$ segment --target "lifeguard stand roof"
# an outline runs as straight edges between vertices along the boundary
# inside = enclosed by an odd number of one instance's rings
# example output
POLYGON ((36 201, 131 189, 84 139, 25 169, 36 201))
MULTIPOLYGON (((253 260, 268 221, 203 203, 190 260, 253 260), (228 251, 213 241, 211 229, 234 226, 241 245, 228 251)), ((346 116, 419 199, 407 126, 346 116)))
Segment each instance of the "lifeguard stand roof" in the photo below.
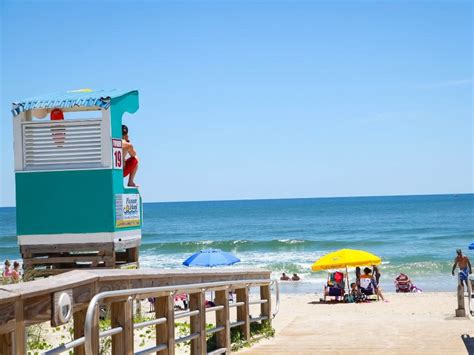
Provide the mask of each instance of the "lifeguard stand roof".
POLYGON ((12 104, 12 113, 14 117, 25 111, 39 109, 52 109, 54 108, 69 109, 77 107, 95 107, 107 109, 110 107, 111 100, 117 98, 133 93, 137 93, 137 90, 123 90, 119 89, 103 90, 79 89, 81 90, 74 90, 62 93, 47 94, 21 100, 12 104))

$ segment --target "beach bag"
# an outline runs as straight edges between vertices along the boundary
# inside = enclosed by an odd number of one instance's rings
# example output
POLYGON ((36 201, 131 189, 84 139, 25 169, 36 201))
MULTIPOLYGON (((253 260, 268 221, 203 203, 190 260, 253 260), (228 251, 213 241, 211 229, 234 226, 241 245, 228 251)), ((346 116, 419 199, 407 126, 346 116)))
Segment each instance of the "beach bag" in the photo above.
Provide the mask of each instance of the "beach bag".
POLYGON ((353 303, 357 301, 356 300, 355 297, 351 294, 347 295, 345 295, 345 302, 349 303, 353 303))
POLYGON ((356 293, 358 294, 354 296, 356 304, 357 303, 362 303, 367 301, 367 296, 361 292, 358 292, 360 293, 356 293))

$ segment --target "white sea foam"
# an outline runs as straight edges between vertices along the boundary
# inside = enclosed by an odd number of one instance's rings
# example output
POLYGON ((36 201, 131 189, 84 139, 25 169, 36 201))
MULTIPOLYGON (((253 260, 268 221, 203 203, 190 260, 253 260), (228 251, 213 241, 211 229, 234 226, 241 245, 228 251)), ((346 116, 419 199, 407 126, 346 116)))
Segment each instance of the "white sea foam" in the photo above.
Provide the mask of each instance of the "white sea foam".
POLYGON ((278 242, 289 244, 298 244, 305 243, 305 241, 304 240, 292 239, 281 239, 277 241, 280 241, 278 242))

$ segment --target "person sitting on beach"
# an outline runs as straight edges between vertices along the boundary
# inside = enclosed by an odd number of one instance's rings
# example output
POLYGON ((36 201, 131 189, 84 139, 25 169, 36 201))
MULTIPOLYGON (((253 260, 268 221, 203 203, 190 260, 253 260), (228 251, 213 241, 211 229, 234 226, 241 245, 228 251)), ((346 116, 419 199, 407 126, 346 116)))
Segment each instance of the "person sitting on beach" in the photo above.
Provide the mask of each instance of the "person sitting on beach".
POLYGON ((456 251, 457 255, 455 259, 454 260, 454 264, 452 270, 452 274, 454 277, 456 267, 459 267, 459 281, 462 286, 465 283, 469 290, 470 288, 470 284, 468 281, 469 275, 472 274, 472 269, 470 261, 468 257, 463 255, 461 249, 457 249, 456 251))
POLYGON ((216 305, 213 301, 207 300, 205 302, 205 308, 215 307, 216 305))
POLYGON ((406 274, 402 273, 401 273, 395 278, 394 283, 396 290, 397 293, 407 293, 411 292, 413 286, 412 283, 411 279, 406 274))
POLYGON ((174 299, 175 303, 181 303, 184 310, 187 310, 188 308, 188 295, 185 293, 178 293, 180 294, 175 294, 174 299))
POLYGON ((129 175, 128 186, 131 187, 139 187, 135 184, 134 179, 138 169, 138 157, 135 150, 133 146, 130 142, 128 134, 128 128, 126 125, 122 125, 122 154, 124 162, 123 173, 124 178, 129 175), (125 159, 127 155, 130 155, 129 159, 125 159))
POLYGON ((281 277, 280 278, 281 281, 289 281, 290 279, 290 277, 285 274, 287 273, 282 273, 281 277))
POLYGON ((376 295, 378 300, 379 298, 383 300, 384 300, 380 287, 377 286, 374 277, 372 276, 372 272, 370 268, 366 267, 365 269, 364 267, 364 272, 360 277, 360 285, 359 285, 361 292, 367 296, 376 295))
POLYGON ((11 264, 9 260, 7 259, 4 264, 4 269, 2 275, 3 279, 3 283, 10 283, 12 280, 12 273, 11 264))
POLYGON ((149 312, 155 312, 155 308, 156 298, 154 297, 150 297, 147 299, 149 303, 149 312))
POLYGON ((21 281, 21 273, 19 269, 20 269, 20 263, 16 261, 13 264, 12 277, 12 281, 15 283, 17 283, 21 281))
POLYGON ((327 285, 324 286, 323 293, 323 299, 320 300, 324 302, 328 296, 335 297, 335 301, 339 301, 339 298, 344 296, 345 291, 344 287, 344 273, 338 272, 329 273, 328 276, 327 285))
POLYGON ((300 277, 295 273, 294 273, 291 279, 293 281, 300 281, 300 277))
POLYGON ((353 299, 353 303, 354 302, 358 303, 365 302, 367 298, 359 289, 356 283, 351 283, 351 291, 350 293, 353 299))

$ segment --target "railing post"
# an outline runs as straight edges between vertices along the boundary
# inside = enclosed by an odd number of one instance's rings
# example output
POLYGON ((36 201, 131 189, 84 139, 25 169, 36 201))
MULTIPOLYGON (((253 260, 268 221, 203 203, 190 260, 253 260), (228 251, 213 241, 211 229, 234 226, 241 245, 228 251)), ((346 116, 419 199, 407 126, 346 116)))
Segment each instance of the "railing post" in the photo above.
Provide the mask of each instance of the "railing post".
POLYGON ((237 302, 244 302, 244 305, 237 307, 237 321, 242 321, 245 323, 241 327, 243 334, 245 340, 250 340, 250 330, 249 307, 249 288, 247 285, 246 287, 237 289, 236 291, 237 297, 237 302))
POLYGON ((206 292, 202 291, 198 293, 194 293, 190 294, 190 311, 199 310, 199 314, 190 318, 190 329, 191 333, 199 333, 199 337, 191 340, 191 355, 202 355, 207 353, 206 328, 206 321, 205 298, 205 293, 206 292))
MULTIPOLYGON (((86 315, 87 309, 82 309, 78 311, 76 311, 73 315, 74 339, 76 339, 80 338, 85 335, 84 334, 84 326, 86 315)), ((84 345, 80 345, 76 347, 74 349, 74 355, 85 355, 84 345)))
POLYGON ((162 324, 156 325, 156 345, 165 344, 167 345, 167 349, 157 352, 157 354, 164 355, 174 355, 175 349, 175 332, 174 309, 174 298, 172 294, 167 296, 157 297, 155 301, 155 318, 166 318, 167 322, 162 324))
POLYGON ((226 348, 228 353, 230 353, 231 340, 230 335, 230 323, 229 300, 229 289, 224 290, 216 291, 216 296, 215 298, 217 306, 221 305, 225 308, 216 311, 216 326, 223 326, 224 330, 216 333, 216 340, 217 348, 226 348))
POLYGON ((133 321, 132 311, 133 301, 131 300, 121 301, 111 303, 111 328, 122 327, 123 331, 112 336, 112 355, 132 355, 134 350, 133 321))
POLYGON ((458 303, 458 307, 455 312, 457 318, 458 317, 464 317, 466 316, 465 309, 464 290, 463 284, 462 283, 458 275, 457 297, 458 303))
POLYGON ((0 355, 14 355, 13 350, 13 344, 12 340, 14 332, 10 332, 8 333, 0 334, 0 355))
POLYGON ((92 352, 93 353, 89 354, 87 348, 86 350, 86 354, 89 355, 95 355, 100 353, 99 331, 99 306, 97 303, 94 308, 95 311, 91 326, 91 344, 92 352))
POLYGON ((15 317, 16 321, 14 337, 14 354, 26 354, 26 332, 24 319, 23 306, 23 300, 18 300, 15 304, 15 317))
POLYGON ((272 317, 271 316, 271 286, 269 283, 268 285, 264 285, 260 286, 260 298, 262 299, 266 299, 267 301, 266 303, 262 303, 261 306, 261 315, 264 316, 268 317, 268 320, 264 321, 265 322, 269 324, 271 324, 272 317))

